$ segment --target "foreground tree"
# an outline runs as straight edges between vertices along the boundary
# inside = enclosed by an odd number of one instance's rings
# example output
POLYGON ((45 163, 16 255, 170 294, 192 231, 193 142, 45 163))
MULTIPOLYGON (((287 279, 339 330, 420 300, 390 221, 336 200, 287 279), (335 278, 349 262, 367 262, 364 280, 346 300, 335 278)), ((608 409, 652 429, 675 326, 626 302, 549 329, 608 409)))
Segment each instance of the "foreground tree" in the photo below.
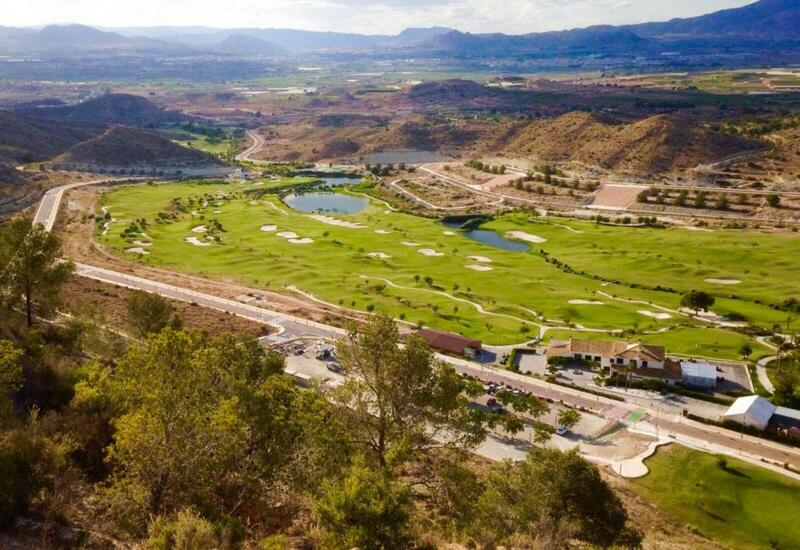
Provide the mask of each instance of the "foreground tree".
POLYGON ((128 323, 136 335, 141 338, 160 332, 168 326, 177 330, 181 328, 182 322, 173 305, 166 299, 158 295, 136 290, 127 296, 125 302, 128 323))
POLYGON ((0 229, 0 293, 10 305, 23 301, 28 328, 33 326, 35 313, 46 315, 51 312, 57 304, 61 287, 68 281, 74 269, 73 263, 59 260, 61 252, 61 244, 58 238, 38 224, 34 226, 30 220, 18 216, 0 229))
POLYGON ((564 548, 570 539, 576 539, 602 547, 614 545, 637 547, 642 535, 627 528, 627 513, 619 498, 602 478, 598 469, 574 452, 566 453, 543 449, 532 449, 523 463, 506 462, 492 469, 486 484, 487 489, 480 500, 482 521, 477 524, 482 537, 498 544, 513 545, 519 535, 534 540, 542 547, 564 548))
MULTIPOLYGON (((324 406, 316 403, 323 398, 314 392, 299 392, 287 377, 277 376, 282 370, 283 356, 264 352, 254 340, 242 341, 228 334, 210 340, 195 332, 172 331, 168 327, 122 357, 114 370, 97 366, 85 382, 78 385, 74 406, 80 408, 110 408, 115 433, 106 458, 113 468, 110 486, 103 496, 109 515, 127 532, 142 533, 149 517, 171 514, 191 504, 213 515, 238 514, 240 508, 249 512, 246 522, 257 524, 263 520, 260 510, 268 511, 273 488, 282 477, 278 475, 297 459, 298 450, 312 447, 307 442, 319 428, 306 429, 300 420, 310 421, 302 411, 308 410, 319 415, 312 422, 325 418, 324 406)), ((305 452, 305 468, 315 468, 321 452, 305 452)), ((341 458, 348 457, 334 442, 325 444, 341 458)), ((312 474, 325 478, 318 468, 312 474)))
POLYGON ((327 534, 327 546, 331 548, 362 548, 366 550, 376 550, 408 547, 411 540, 409 521, 411 517, 412 506, 408 487, 391 479, 384 471, 368 467, 363 460, 357 460, 344 479, 326 485, 316 505, 316 513, 327 534))
POLYGON ((361 446, 368 456, 381 467, 392 467, 417 457, 421 452, 442 447, 471 448, 485 439, 487 426, 492 422, 491 417, 471 406, 471 398, 483 394, 482 386, 464 380, 449 366, 437 361, 429 347, 417 336, 411 336, 401 348, 398 330, 393 320, 386 316, 379 316, 370 324, 359 328, 353 327, 336 347, 347 380, 329 395, 346 418, 345 423, 350 426, 353 443, 361 446))

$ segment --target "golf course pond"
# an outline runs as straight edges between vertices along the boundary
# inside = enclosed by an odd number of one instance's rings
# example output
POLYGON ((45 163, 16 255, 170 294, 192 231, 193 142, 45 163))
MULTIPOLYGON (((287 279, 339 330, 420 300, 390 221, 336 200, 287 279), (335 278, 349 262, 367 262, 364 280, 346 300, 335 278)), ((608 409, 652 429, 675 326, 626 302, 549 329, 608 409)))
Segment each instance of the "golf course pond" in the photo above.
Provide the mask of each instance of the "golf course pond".
POLYGON ((314 192, 315 193, 293 194, 289 195, 284 198, 284 202, 293 209, 301 212, 314 213, 323 213, 356 214, 364 210, 368 205, 368 200, 364 198, 356 197, 338 193, 314 192))
MULTIPOLYGON (((512 252, 530 252, 530 247, 528 244, 503 237, 497 231, 482 229, 470 229, 466 230, 461 230, 460 234, 476 242, 500 249, 512 252)), ((443 226, 456 230, 460 229, 462 223, 453 223, 443 222, 443 226)))

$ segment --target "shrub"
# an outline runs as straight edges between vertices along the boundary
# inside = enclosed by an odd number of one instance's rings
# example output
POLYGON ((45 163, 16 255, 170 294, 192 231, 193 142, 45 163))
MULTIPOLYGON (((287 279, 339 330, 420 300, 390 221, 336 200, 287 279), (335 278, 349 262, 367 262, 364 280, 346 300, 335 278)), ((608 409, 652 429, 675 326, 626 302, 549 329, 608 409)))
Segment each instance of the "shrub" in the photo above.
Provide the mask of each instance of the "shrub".
POLYGON ((219 541, 213 525, 194 511, 190 509, 184 509, 175 514, 168 516, 161 516, 152 521, 148 527, 148 536, 144 546, 148 549, 157 550, 192 550, 198 548, 212 548, 219 547, 219 541))

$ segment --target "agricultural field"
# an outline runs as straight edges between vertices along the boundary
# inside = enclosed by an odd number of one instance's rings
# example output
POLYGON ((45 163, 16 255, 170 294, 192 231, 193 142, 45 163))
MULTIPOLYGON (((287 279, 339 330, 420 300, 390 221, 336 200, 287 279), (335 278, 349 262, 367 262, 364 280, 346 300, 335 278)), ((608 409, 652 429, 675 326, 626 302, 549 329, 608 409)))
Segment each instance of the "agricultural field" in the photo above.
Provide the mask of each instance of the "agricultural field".
POLYGON ((522 250, 507 250, 479 242, 434 220, 396 212, 385 203, 354 194, 338 196, 351 201, 363 201, 364 210, 351 214, 337 212, 305 213, 291 209, 274 191, 297 182, 276 180, 266 182, 219 184, 200 183, 129 186, 104 194, 103 204, 115 220, 98 239, 123 256, 153 265, 285 292, 300 292, 327 303, 362 311, 384 311, 411 324, 424 324, 473 336, 491 344, 514 344, 535 338, 544 327, 581 332, 589 328, 608 338, 609 331, 636 331, 636 338, 658 341, 669 340, 668 350, 677 352, 728 358, 748 339, 757 353, 764 351, 755 342, 732 330, 713 328, 678 312, 681 291, 699 287, 713 292, 719 299, 714 311, 723 314, 734 313, 763 324, 785 321, 785 314, 753 301, 773 302, 798 291, 794 277, 780 274, 792 272, 792 257, 784 255, 793 242, 784 236, 728 232, 695 235, 697 244, 689 250, 685 245, 689 233, 682 229, 646 229, 596 226, 591 223, 550 221, 519 214, 505 215, 484 225, 522 250), (743 278, 736 288, 704 281, 735 276, 743 278), (739 268, 745 256, 759 269, 745 272, 739 268), (572 266, 572 271, 553 261, 554 257, 572 266), (660 284, 677 292, 653 290, 660 284))
POLYGON ((692 87, 699 90, 717 93, 738 93, 776 91, 782 91, 787 88, 791 89, 800 87, 800 75, 797 71, 789 70, 749 70, 740 70, 712 72, 677 73, 662 75, 650 75, 642 77, 642 81, 658 86, 683 88, 692 87))
POLYGON ((800 483, 760 467, 731 458, 719 462, 715 456, 673 445, 661 449, 645 463, 651 470, 648 475, 632 483, 643 496, 680 521, 690 525, 705 536, 736 548, 796 548, 800 537, 800 524, 796 521, 800 513, 800 483))
POLYGON ((234 151, 240 140, 234 136, 234 128, 214 128, 210 132, 198 126, 196 131, 191 131, 191 124, 186 127, 177 127, 160 130, 162 134, 171 139, 180 145, 202 151, 211 154, 222 156, 230 154, 234 151))

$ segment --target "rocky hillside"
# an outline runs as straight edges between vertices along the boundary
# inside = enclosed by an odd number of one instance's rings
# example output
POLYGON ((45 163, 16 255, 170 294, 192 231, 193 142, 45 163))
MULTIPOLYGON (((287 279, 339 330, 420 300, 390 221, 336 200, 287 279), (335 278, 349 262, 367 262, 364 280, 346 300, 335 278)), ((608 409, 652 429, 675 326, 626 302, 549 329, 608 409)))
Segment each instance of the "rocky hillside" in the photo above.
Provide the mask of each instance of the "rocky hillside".
POLYGON ((574 161, 618 171, 662 173, 692 168, 702 163, 718 160, 737 153, 761 147, 760 143, 733 136, 712 132, 684 118, 659 115, 631 123, 616 123, 588 113, 570 113, 557 118, 534 122, 513 135, 503 147, 505 155, 527 157, 547 162, 574 161))
POLYGON ((55 158, 53 163, 62 164, 126 167, 134 166, 169 167, 173 165, 199 167, 224 165, 221 161, 203 152, 179 146, 168 139, 152 132, 126 127, 112 127, 100 136, 74 146, 65 153, 55 158))
POLYGON ((0 187, 10 185, 15 185, 23 183, 25 180, 21 173, 12 166, 0 162, 0 187))

